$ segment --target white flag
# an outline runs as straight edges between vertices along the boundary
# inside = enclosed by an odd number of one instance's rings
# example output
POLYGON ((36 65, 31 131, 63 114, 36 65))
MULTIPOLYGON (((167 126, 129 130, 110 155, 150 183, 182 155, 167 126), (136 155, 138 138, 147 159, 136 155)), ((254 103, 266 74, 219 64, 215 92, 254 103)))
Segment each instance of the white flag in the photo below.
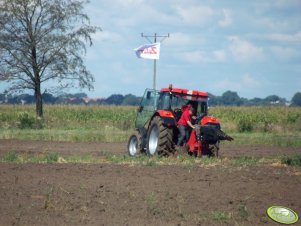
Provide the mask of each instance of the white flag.
POLYGON ((152 44, 147 44, 139 47, 135 49, 134 49, 136 54, 138 58, 151 59, 159 59, 160 53, 160 43, 154 43, 152 44))

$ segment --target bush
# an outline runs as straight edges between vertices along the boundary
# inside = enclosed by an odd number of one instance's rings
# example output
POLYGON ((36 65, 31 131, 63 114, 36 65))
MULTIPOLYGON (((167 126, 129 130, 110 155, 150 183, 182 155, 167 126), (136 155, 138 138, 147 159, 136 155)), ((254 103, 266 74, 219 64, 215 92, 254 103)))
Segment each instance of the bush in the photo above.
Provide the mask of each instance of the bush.
POLYGON ((18 128, 23 129, 39 129, 43 128, 43 120, 39 118, 36 118, 28 113, 29 112, 20 112, 18 115, 18 128))

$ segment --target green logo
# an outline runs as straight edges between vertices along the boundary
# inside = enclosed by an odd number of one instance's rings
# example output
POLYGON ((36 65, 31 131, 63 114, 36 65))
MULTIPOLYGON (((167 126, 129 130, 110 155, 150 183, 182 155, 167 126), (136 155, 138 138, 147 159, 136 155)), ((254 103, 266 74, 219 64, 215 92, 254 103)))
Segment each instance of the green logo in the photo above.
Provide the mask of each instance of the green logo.
POLYGON ((273 220, 279 223, 286 224, 293 224, 297 222, 298 220, 298 214, 289 208, 281 206, 273 206, 267 209, 267 215, 273 220))

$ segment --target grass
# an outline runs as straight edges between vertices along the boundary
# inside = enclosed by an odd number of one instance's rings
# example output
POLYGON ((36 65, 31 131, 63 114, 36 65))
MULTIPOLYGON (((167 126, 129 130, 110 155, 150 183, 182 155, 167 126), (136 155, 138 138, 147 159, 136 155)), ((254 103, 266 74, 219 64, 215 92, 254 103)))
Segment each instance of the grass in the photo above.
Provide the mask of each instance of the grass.
POLYGON ((248 211, 247 206, 246 200, 240 200, 240 202, 237 206, 236 208, 231 211, 219 211, 219 210, 206 213, 206 212, 199 215, 199 218, 203 221, 207 221, 216 222, 217 224, 226 225, 245 225, 242 223, 248 221, 249 215, 250 215, 248 211))
POLYGON ((44 209, 47 209, 52 207, 52 199, 54 191, 54 187, 52 186, 49 188, 48 189, 45 195, 46 198, 44 202, 44 209))
MULTIPOLYGON (((89 142, 93 141, 104 142, 125 142, 134 129, 135 120, 137 107, 123 106, 91 106, 69 105, 44 105, 44 120, 37 120, 35 117, 35 105, 0 105, 0 139, 46 140, 55 141, 76 141, 89 142)), ((235 138, 233 145, 241 144, 244 145, 266 145, 280 147, 301 147, 301 108, 277 107, 211 107, 209 113, 219 119, 223 130, 227 133, 235 138)))
POLYGON ((209 219, 212 219, 213 221, 222 222, 227 222, 232 219, 233 215, 232 217, 232 213, 228 212, 216 211, 217 212, 213 212, 209 214, 209 219))
POLYGON ((253 166, 259 164, 259 161, 263 159, 262 158, 256 157, 251 157, 243 156, 241 157, 235 157, 230 160, 232 161, 230 161, 233 166, 253 166))
POLYGON ((146 195, 148 196, 145 197, 145 201, 147 208, 147 212, 151 215, 157 215, 162 213, 162 212, 158 207, 158 202, 154 192, 152 192, 146 195))
POLYGON ((301 155, 296 155, 294 156, 285 156, 281 158, 281 163, 284 164, 288 165, 289 166, 301 166, 301 155))
POLYGON ((213 223, 215 224, 213 225, 245 225, 241 223, 244 221, 244 220, 239 217, 239 209, 237 212, 233 211, 222 211, 216 210, 218 211, 214 211, 207 213, 203 213, 199 214, 198 219, 203 223, 211 222, 210 225, 213 223))
POLYGON ((294 147, 296 148, 301 147, 301 132, 297 131, 293 133, 292 132, 282 133, 259 133, 255 132, 249 133, 232 133, 231 136, 235 138, 233 142, 229 143, 224 142, 224 144, 237 145, 263 145, 275 147, 284 147, 282 148, 290 147, 294 147))
POLYGON ((59 158, 59 157, 58 153, 53 153, 53 152, 42 154, 33 154, 21 153, 17 153, 14 151, 9 151, 2 157, 1 162, 18 163, 54 163, 58 162, 59 158))
POLYGON ((95 130, 93 129, 86 129, 88 130, 78 129, 69 130, 61 129, 42 129, 38 130, 26 129, 18 130, 20 129, 4 129, 0 130, 0 139, 7 139, 30 140, 35 140, 58 141, 83 142, 121 142, 127 140, 130 135, 133 131, 131 130, 127 131, 119 130, 118 128, 110 127, 103 127, 105 128, 95 130))
POLYGON ((247 205, 246 200, 241 200, 239 205, 238 208, 239 215, 242 220, 247 220, 249 216, 249 213, 247 209, 247 205))
POLYGON ((45 156, 45 159, 46 163, 53 163, 58 162, 59 157, 58 153, 54 153, 50 152, 51 153, 47 153, 45 156))
POLYGON ((107 153, 102 153, 102 155, 97 157, 89 154, 83 155, 79 155, 61 156, 57 153, 52 152, 46 153, 39 153, 35 154, 31 153, 17 153, 14 151, 8 151, 0 160, 3 163, 18 163, 22 164, 27 163, 93 163, 91 164, 100 163, 104 163, 126 165, 140 165, 148 167, 152 167, 174 165, 185 166, 188 170, 192 170, 195 167, 206 167, 223 166, 246 167, 261 165, 270 165, 274 163, 292 166, 301 166, 301 155, 296 155, 291 157, 285 156, 278 156, 266 158, 262 157, 243 157, 221 158, 196 158, 187 156, 187 157, 182 156, 165 158, 166 157, 154 157, 150 158, 144 154, 136 157, 132 157, 125 155, 115 155, 107 153))
POLYGON ((6 162, 16 162, 18 158, 17 153, 13 151, 9 151, 11 152, 6 153, 3 158, 3 161, 6 162))

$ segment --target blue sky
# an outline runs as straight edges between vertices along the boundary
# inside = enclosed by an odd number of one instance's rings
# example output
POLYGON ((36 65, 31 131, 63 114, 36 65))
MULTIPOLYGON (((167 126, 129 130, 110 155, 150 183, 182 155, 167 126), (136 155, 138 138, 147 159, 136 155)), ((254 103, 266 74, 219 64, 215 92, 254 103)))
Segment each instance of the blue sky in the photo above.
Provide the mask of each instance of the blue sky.
MULTIPOLYGON (((106 97, 114 93, 142 95, 145 88, 152 88, 153 60, 137 59, 133 49, 143 44, 148 44, 147 40, 141 37, 141 33, 152 35, 156 32, 159 35, 171 34, 161 45, 161 54, 160 59, 157 63, 157 88, 165 87, 172 82, 173 86, 206 91, 219 96, 227 90, 236 91, 239 96, 248 98, 259 97, 263 98, 271 94, 275 94, 290 100, 296 92, 301 92, 301 0, 254 0, 250 1, 228 0, 141 0, 91 0, 85 9, 91 20, 91 24, 101 27, 103 31, 93 35, 94 43, 85 56, 86 65, 95 77, 94 91, 82 90, 92 97, 106 97)), ((68 90, 75 93, 81 90, 68 90)))
POLYGON ((160 36, 170 33, 170 38, 164 40, 161 46, 161 55, 157 65, 157 87, 164 87, 171 83, 178 87, 207 91, 219 95, 228 90, 236 91, 240 96, 248 98, 263 97, 274 94, 284 97, 290 100, 295 93, 301 90, 301 0, 256 0, 248 1, 230 0, 226 1, 214 0, 201 1, 197 0, 151 0, 120 0, 102 1, 92 0, 87 8, 92 23, 101 27, 103 31, 94 36, 94 46, 88 50, 86 59, 88 66, 93 73, 96 79, 94 92, 88 94, 92 96, 107 96, 114 93, 141 95, 146 87, 152 87, 153 60, 136 59, 133 49, 149 41, 141 37, 141 33, 153 35, 156 31, 160 36))

